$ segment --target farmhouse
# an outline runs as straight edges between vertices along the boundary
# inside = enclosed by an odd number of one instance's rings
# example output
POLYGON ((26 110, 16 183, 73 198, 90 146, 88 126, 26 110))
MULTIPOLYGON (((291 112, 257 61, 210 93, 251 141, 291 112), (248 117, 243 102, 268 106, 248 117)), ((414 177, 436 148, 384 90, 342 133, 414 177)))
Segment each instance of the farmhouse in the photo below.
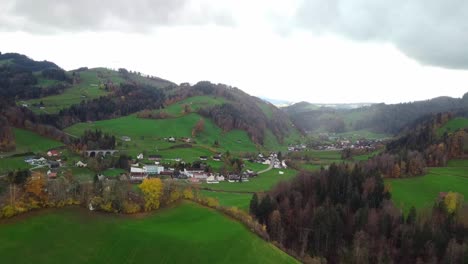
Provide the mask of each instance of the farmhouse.
POLYGON ((52 157, 56 157, 60 155, 59 151, 57 150, 50 150, 47 152, 47 156, 52 157))
POLYGON ((87 167, 87 164, 82 162, 83 161, 79 161, 74 165, 77 167, 81 167, 82 168, 87 167))
POLYGON ((58 175, 58 172, 56 170, 52 169, 51 169, 47 171, 47 175, 49 179, 56 179, 58 175))
POLYGON ((206 178, 206 182, 209 184, 215 184, 219 183, 218 178, 212 175, 206 178))
POLYGON ((147 178, 148 175, 145 169, 135 167, 131 167, 130 176, 130 180, 133 181, 142 181, 147 178))
POLYGON ((162 166, 147 165, 142 169, 146 170, 147 174, 150 175, 157 175, 164 171, 164 167, 162 166))

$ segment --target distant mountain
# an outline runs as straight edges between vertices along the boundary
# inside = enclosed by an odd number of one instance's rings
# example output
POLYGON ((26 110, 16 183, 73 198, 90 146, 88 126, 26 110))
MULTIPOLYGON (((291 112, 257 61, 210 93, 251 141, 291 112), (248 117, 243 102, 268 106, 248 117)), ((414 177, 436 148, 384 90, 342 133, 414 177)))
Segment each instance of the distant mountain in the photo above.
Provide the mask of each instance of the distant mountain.
POLYGON ((359 130, 368 130, 378 132, 393 134, 399 133, 408 126, 422 117, 442 112, 455 112, 468 107, 467 99, 467 94, 462 98, 440 97, 429 100, 397 104, 350 104, 345 107, 319 107, 319 105, 303 102, 282 108, 291 118, 297 127, 305 131, 316 132, 341 132, 359 130))
POLYGON ((264 97, 260 97, 261 99, 274 105, 277 107, 285 107, 294 104, 293 102, 285 100, 273 99, 264 97))

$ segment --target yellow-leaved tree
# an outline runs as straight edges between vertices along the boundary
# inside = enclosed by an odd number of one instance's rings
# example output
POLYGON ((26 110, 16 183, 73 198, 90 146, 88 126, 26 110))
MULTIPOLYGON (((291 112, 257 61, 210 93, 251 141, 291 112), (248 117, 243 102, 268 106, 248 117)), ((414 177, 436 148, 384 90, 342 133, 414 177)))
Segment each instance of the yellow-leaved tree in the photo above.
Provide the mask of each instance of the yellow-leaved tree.
POLYGON ((153 209, 158 209, 160 205, 160 199, 163 193, 163 185, 162 181, 158 178, 154 178, 150 179, 144 179, 142 183, 139 186, 144 195, 145 201, 145 211, 149 211, 153 209))
POLYGON ((463 195, 460 194, 455 192, 448 192, 445 197, 444 200, 444 202, 448 212, 450 213, 454 213, 458 211, 459 207, 463 204, 463 195))

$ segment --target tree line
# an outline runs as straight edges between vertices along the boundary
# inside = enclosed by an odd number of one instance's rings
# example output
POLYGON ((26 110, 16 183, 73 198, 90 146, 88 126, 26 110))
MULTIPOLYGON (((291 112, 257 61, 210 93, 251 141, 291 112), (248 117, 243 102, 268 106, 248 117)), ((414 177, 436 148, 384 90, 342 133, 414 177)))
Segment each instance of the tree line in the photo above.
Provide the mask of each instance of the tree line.
POLYGON ((436 201, 431 211, 418 213, 414 207, 406 216, 392 204, 389 187, 385 185, 380 174, 373 169, 365 168, 358 165, 333 165, 329 169, 313 173, 303 171, 292 181, 279 183, 272 191, 265 194, 253 196, 250 205, 250 211, 260 223, 264 224, 269 235, 278 245, 306 262, 315 263, 352 263, 463 263, 468 252, 468 208, 463 203, 459 195, 453 194, 448 197, 436 201))

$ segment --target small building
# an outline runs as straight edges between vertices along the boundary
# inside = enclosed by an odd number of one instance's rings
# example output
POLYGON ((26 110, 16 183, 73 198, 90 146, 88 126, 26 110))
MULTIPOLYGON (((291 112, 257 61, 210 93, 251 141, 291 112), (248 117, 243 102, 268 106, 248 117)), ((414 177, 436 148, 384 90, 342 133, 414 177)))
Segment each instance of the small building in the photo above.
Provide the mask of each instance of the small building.
POLYGON ((213 156, 213 160, 216 161, 221 161, 222 155, 221 154, 217 154, 213 156))
POLYGON ((164 167, 162 166, 146 165, 145 167, 144 165, 144 170, 146 170, 147 174, 150 175, 157 175, 164 171, 164 167))
POLYGON ((199 157, 201 161, 207 161, 208 159, 208 157, 206 156, 201 156, 199 157))
POLYGON ((141 154, 137 155, 137 159, 141 160, 145 158, 144 157, 143 153, 139 153, 141 154))
POLYGON ((169 142, 174 143, 176 142, 176 139, 173 137, 169 137, 168 140, 169 142))
POLYGON ((218 178, 212 175, 206 178, 206 182, 209 184, 215 184, 219 183, 218 178))
POLYGON ((79 161, 74 165, 77 167, 81 167, 82 168, 87 167, 87 164, 82 162, 83 161, 79 161))
POLYGON ((60 155, 59 151, 57 150, 50 150, 47 152, 47 156, 50 157, 56 157, 60 155))
POLYGON ((140 182, 147 178, 148 176, 148 175, 145 169, 136 167, 131 167, 130 174, 130 181, 140 182))
POLYGON ((58 172, 57 171, 53 169, 49 169, 47 172, 47 175, 49 179, 56 179, 58 175, 58 172))
POLYGON ((131 140, 131 138, 127 136, 123 136, 121 137, 122 141, 126 142, 130 142, 131 140))

